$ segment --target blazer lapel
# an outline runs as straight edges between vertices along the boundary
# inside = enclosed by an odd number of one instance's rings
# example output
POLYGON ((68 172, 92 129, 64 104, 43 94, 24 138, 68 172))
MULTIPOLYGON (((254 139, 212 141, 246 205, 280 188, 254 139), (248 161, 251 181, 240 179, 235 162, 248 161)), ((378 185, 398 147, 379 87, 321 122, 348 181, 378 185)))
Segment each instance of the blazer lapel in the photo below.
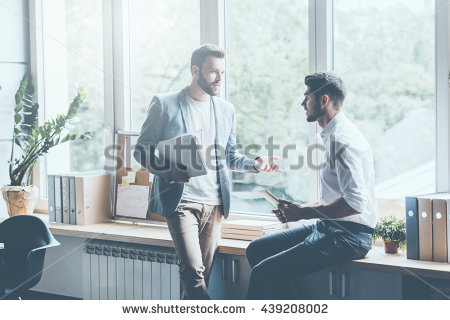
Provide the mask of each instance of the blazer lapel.
POLYGON ((184 124, 186 129, 186 133, 191 133, 192 129, 190 115, 187 98, 187 88, 189 87, 185 87, 180 93, 179 98, 179 105, 181 112, 184 124))
MULTIPOLYGON (((215 123, 215 129, 216 133, 215 140, 216 162, 220 160, 225 158, 225 154, 224 154, 220 151, 223 149, 218 147, 222 145, 224 145, 223 141, 223 130, 224 130, 222 121, 223 117, 221 108, 217 106, 216 100, 215 100, 213 96, 211 100, 213 108, 215 123)), ((220 175, 218 172, 218 179, 220 182, 220 175)), ((217 166, 217 162, 216 163, 217 166)))

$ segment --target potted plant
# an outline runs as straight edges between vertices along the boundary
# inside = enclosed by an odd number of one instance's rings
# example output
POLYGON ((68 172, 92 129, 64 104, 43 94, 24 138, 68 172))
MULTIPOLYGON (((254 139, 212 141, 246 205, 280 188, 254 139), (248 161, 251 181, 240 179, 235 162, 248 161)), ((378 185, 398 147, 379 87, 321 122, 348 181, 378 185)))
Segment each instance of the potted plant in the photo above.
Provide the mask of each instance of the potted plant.
POLYGON ((391 253, 393 254, 398 253, 398 248, 404 248, 406 243, 406 228, 405 221, 396 217, 392 215, 390 216, 384 217, 379 220, 375 228, 374 235, 374 239, 381 238, 383 239, 386 254, 387 253, 391 253))
POLYGON ((70 105, 67 114, 63 115, 57 115, 55 119, 51 119, 45 122, 41 125, 38 124, 38 104, 32 104, 33 93, 34 91, 29 81, 29 76, 25 74, 17 91, 15 96, 14 121, 11 152, 11 156, 9 162, 9 168, 10 184, 2 187, 2 194, 7 206, 9 216, 20 214, 32 214, 39 194, 37 186, 30 185, 32 171, 34 166, 38 161, 40 156, 44 155, 54 146, 70 141, 81 139, 88 139, 92 138, 91 132, 77 133, 69 133, 71 119, 75 117, 85 97, 82 88, 79 88, 77 94, 70 105))

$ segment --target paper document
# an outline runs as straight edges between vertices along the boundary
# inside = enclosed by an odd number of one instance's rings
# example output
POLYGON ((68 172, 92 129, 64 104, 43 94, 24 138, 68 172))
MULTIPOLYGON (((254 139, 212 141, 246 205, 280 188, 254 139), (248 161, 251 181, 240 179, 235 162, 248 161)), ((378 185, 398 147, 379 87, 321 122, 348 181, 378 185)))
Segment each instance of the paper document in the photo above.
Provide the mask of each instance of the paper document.
POLYGON ((188 176, 191 177, 206 175, 207 171, 206 172, 205 162, 202 155, 199 151, 199 148, 196 136, 191 134, 185 134, 177 137, 159 142, 157 148, 157 153, 158 157, 168 161, 172 164, 180 164, 186 168, 188 176))
POLYGON ((135 185, 130 185, 125 187, 120 184, 119 183, 117 191, 117 196, 116 215, 132 217, 145 219, 147 215, 148 200, 149 192, 149 186, 135 185))

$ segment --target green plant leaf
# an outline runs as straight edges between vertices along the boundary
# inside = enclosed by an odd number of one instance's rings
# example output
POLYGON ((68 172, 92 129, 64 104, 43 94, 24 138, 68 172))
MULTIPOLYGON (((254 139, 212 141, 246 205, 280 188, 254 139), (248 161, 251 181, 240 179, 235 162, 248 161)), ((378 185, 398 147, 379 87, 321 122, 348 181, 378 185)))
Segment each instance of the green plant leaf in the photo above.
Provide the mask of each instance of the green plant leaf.
POLYGON ((70 120, 75 117, 79 109, 85 98, 83 88, 78 89, 77 93, 69 107, 67 115, 58 115, 39 126, 38 117, 38 104, 32 105, 33 97, 33 90, 27 74, 25 74, 15 95, 14 119, 15 123, 14 128, 14 143, 22 149, 21 156, 13 159, 14 154, 12 152, 10 162, 10 177, 11 181, 10 185, 21 185, 25 179, 28 179, 30 171, 40 156, 47 153, 49 149, 58 144, 79 139, 86 139, 90 137, 90 132, 84 133, 65 133, 74 128, 70 128, 70 120))
POLYGON ((15 101, 16 105, 20 104, 25 93, 28 85, 28 74, 25 74, 22 79, 18 90, 15 95, 15 101))
POLYGON ((84 90, 81 86, 78 90, 76 97, 75 97, 71 103, 68 111, 66 117, 68 120, 74 118, 76 115, 80 107, 83 102, 85 97, 84 92, 84 90))
POLYGON ((19 140, 19 139, 16 138, 15 141, 16 145, 18 145, 21 149, 22 147, 22 146, 19 140))
POLYGON ((80 140, 89 140, 93 138, 93 136, 91 132, 87 131, 88 132, 84 132, 77 135, 77 139, 80 140))
POLYGON ((17 112, 14 116, 15 123, 16 125, 20 123, 22 119, 22 116, 19 114, 17 112))
POLYGON ((60 127, 64 126, 63 125, 63 123, 65 123, 64 117, 60 115, 59 114, 56 118, 56 125, 60 127))
POLYGON ((31 121, 30 122, 31 128, 36 128, 36 127, 38 124, 38 115, 39 105, 40 104, 36 103, 32 106, 32 108, 34 115, 31 121))
POLYGON ((70 138, 70 134, 67 134, 61 141, 61 143, 63 143, 69 140, 70 138))

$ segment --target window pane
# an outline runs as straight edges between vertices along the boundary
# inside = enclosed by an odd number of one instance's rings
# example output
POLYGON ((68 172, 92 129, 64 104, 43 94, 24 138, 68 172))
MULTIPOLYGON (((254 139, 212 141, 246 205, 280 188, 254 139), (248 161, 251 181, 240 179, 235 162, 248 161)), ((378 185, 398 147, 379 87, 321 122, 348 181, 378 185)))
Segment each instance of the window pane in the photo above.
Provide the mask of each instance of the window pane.
MULTIPOLYGON (((288 151, 289 159, 282 159, 281 163, 284 173, 265 173, 256 174, 232 173, 233 189, 232 210, 241 212, 270 213, 272 206, 255 192, 265 187, 277 196, 297 200, 309 201, 310 195, 310 171, 306 166, 306 151, 309 144, 310 126, 306 121, 305 112, 300 105, 304 90, 303 80, 308 70, 308 14, 307 1, 240 0, 242 1, 226 1, 227 87, 227 99, 235 105, 237 122, 237 141, 244 146, 255 144, 263 146, 261 153, 266 151, 265 146, 272 136, 274 144, 280 144, 280 149, 294 143, 297 151, 288 151), (289 168, 299 162, 298 157, 304 155, 304 164, 299 168, 289 168)), ((282 150, 275 150, 275 154, 281 156, 282 150)))
POLYGON ((83 141, 71 143, 71 170, 79 171, 98 170, 103 169, 104 163, 103 133, 104 119, 104 98, 103 65, 102 1, 82 0, 66 0, 67 44, 70 49, 68 57, 68 75, 69 99, 73 99, 73 89, 80 85, 85 89, 86 101, 78 113, 80 121, 73 130, 94 132, 94 139, 87 143, 83 141))
POLYGON ((76 96, 77 88, 83 87, 86 98, 79 110, 77 118, 71 129, 71 133, 78 132, 91 131, 95 137, 91 140, 77 141, 63 144, 52 149, 46 158, 48 172, 57 173, 72 171, 79 171, 102 170, 104 166, 104 144, 103 137, 104 115, 103 49, 102 0, 68 0, 64 1, 52 0, 47 0, 43 2, 44 45, 45 115, 46 120, 53 118, 58 114, 66 113, 72 100, 76 96))
POLYGON ((130 47, 132 82, 132 130, 140 130, 145 119, 149 104, 154 94, 179 90, 189 84, 191 79, 190 66, 190 59, 192 51, 200 45, 200 9, 198 0, 183 1, 175 0, 160 1, 156 0, 132 0, 130 4, 130 47))
MULTIPOLYGON (((69 106, 76 94, 79 87, 83 87, 86 97, 69 129, 71 133, 89 131, 93 133, 93 138, 89 140, 67 142, 51 149, 41 163, 42 173, 66 173, 76 171, 102 170, 104 166, 104 141, 103 137, 104 115, 103 52, 102 0, 47 0, 42 2, 43 14, 42 18, 44 31, 43 37, 44 104, 40 105, 44 110, 44 120, 55 118, 57 114, 63 114, 67 113, 69 106)), ((45 198, 47 194, 47 179, 44 174, 41 178, 41 197, 45 198)))
POLYGON ((434 2, 419 0, 405 1, 399 0, 367 1, 335 0, 334 9, 334 70, 342 76, 348 88, 348 96, 344 104, 345 113, 359 126, 371 145, 375 160, 376 180, 376 189, 381 211, 385 211, 390 213, 403 211, 404 195, 435 192, 435 63, 434 2))

